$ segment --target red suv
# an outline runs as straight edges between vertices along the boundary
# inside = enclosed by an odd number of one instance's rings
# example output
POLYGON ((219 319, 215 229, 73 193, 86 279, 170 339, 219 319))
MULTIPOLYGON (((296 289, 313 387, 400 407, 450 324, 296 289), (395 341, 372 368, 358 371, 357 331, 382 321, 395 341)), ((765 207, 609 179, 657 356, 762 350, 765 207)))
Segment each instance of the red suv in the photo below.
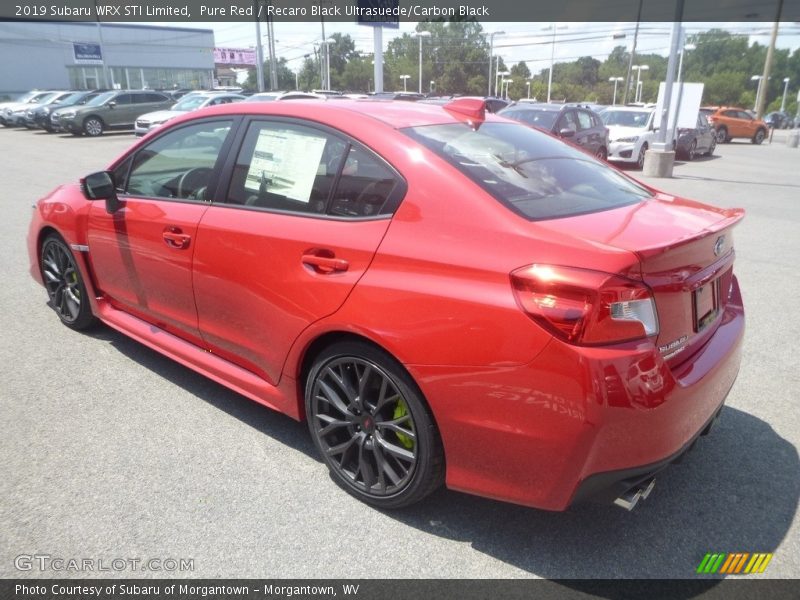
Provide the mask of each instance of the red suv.
POLYGON ((145 137, 103 171, 58 188, 36 203, 28 239, 32 275, 46 287, 51 307, 66 326, 82 330, 98 320, 258 402, 308 423, 310 433, 333 477, 345 490, 368 503, 389 508, 415 503, 443 483, 453 489, 556 511, 587 498, 607 497, 628 508, 651 491, 655 474, 683 454, 718 416, 739 369, 745 315, 734 269, 733 230, 744 213, 662 194, 548 134, 487 112, 483 99, 459 98, 444 107, 403 102, 338 100, 230 104, 181 115, 145 137))

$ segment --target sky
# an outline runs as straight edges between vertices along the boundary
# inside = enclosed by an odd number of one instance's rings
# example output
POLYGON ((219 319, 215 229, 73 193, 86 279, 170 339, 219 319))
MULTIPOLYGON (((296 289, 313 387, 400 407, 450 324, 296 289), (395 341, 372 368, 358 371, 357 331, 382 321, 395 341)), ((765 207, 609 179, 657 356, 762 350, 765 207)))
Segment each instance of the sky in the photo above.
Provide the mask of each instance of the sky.
MULTIPOLYGON (((589 55, 602 61, 617 45, 625 45, 629 51, 633 42, 635 23, 570 22, 555 24, 555 45, 551 24, 530 22, 497 23, 483 23, 485 32, 500 31, 505 33, 494 36, 494 55, 500 54, 507 65, 525 61, 533 74, 549 67, 552 51, 556 62, 572 60, 589 55), (625 38, 615 39, 614 34, 625 34, 625 38)), ((277 57, 286 57, 290 69, 297 71, 301 68, 304 55, 314 54, 314 45, 323 40, 321 23, 279 22, 274 24, 277 57)), ((254 23, 196 22, 184 26, 214 29, 216 47, 247 48, 256 44, 256 32, 254 23)), ((688 23, 684 25, 687 35, 714 28, 722 28, 741 35, 747 35, 750 43, 768 45, 773 23, 688 23)), ((637 54, 656 53, 668 56, 672 23, 641 23, 637 45, 637 54)), ((325 36, 329 37, 334 33, 349 34, 355 41, 357 50, 371 53, 373 49, 373 34, 372 27, 349 23, 325 22, 325 36)), ((800 48, 800 24, 782 22, 776 47, 794 50, 800 48)), ((383 29, 383 49, 396 36, 415 32, 416 22, 405 22, 397 29, 383 29)), ((262 25, 262 35, 266 43, 266 27, 262 25)))

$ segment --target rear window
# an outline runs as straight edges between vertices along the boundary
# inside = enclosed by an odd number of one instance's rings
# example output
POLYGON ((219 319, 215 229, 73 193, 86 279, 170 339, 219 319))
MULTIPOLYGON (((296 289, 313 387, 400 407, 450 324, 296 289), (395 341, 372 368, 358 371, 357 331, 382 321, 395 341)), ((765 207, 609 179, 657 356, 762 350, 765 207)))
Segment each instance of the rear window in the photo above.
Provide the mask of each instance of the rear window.
POLYGON ((534 110, 526 108, 514 108, 503 109, 499 114, 504 117, 512 119, 547 130, 551 130, 560 113, 556 111, 534 110))
POLYGON ((475 130, 466 124, 433 125, 403 129, 406 134, 444 159, 505 205, 530 220, 550 219, 600 211, 635 203, 651 196, 650 192, 589 155, 548 135, 526 127, 509 123, 485 123, 475 130))

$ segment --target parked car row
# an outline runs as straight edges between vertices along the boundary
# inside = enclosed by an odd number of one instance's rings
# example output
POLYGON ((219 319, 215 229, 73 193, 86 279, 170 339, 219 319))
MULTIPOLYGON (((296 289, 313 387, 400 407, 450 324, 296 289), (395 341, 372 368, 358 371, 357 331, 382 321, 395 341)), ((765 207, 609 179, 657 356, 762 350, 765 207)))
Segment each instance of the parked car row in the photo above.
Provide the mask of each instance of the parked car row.
POLYGON ((170 93, 147 90, 124 90, 56 91, 31 91, 16 101, 0 104, 0 123, 7 127, 24 126, 31 129, 41 128, 49 132, 63 131, 78 135, 98 136, 109 130, 134 130, 137 135, 142 135, 180 114, 208 106, 244 100, 246 96, 224 91, 188 91, 180 90, 170 93))

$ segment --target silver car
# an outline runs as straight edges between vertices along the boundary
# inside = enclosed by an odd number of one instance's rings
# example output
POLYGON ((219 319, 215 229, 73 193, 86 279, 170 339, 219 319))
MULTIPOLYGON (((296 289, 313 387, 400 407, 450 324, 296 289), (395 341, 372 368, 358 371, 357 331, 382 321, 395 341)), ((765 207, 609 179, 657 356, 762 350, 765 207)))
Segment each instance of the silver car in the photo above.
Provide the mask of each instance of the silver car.
POLYGON ((142 136, 159 127, 171 119, 182 114, 199 109, 203 107, 242 101, 246 98, 239 94, 224 92, 194 92, 184 96, 168 110, 164 110, 147 113, 137 118, 134 127, 135 136, 142 136))

